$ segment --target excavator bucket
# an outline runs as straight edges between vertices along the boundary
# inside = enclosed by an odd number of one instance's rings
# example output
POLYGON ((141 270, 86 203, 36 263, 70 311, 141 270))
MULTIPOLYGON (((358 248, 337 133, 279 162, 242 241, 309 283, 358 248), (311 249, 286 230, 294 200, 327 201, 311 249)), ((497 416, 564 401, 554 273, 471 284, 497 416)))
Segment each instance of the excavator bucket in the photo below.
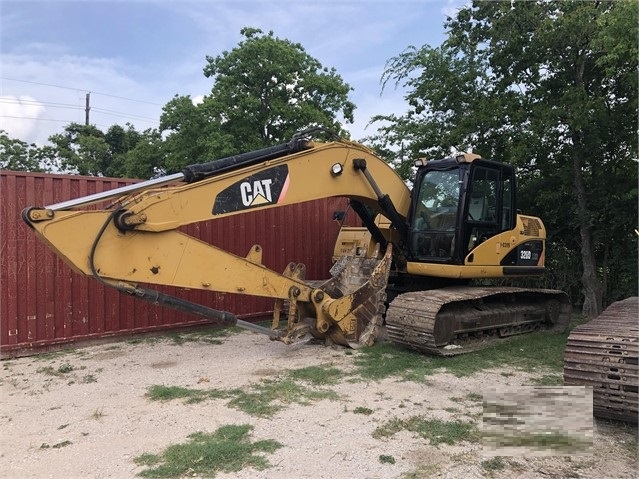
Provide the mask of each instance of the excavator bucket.
POLYGON ((336 299, 327 304, 325 308, 335 323, 328 329, 326 336, 335 343, 355 348, 362 346, 370 346, 374 344, 379 334, 385 310, 386 290, 392 259, 392 248, 390 244, 382 259, 377 259, 378 253, 371 258, 351 256, 343 256, 338 259, 331 269, 332 278, 320 286, 321 290, 336 299))

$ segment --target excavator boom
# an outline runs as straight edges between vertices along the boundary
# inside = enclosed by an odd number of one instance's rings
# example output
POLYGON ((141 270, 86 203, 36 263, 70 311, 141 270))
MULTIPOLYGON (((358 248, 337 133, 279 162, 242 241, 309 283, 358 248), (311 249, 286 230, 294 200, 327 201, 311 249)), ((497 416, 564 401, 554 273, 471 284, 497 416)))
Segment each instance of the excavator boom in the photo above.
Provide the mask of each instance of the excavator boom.
POLYGON ((318 143, 298 138, 286 144, 212 162, 189 166, 182 173, 43 208, 33 207, 23 210, 23 218, 43 241, 77 272, 94 277, 103 283, 143 299, 208 317, 226 324, 238 324, 232 313, 217 311, 165 295, 138 284, 160 285, 262 296, 276 299, 274 326, 279 325, 279 316, 286 301, 288 305, 288 326, 286 334, 275 336, 289 343, 306 329, 319 338, 329 337, 342 344, 358 345, 372 324, 381 325, 381 306, 392 259, 392 248, 365 263, 363 259, 354 258, 324 286, 317 287, 305 282, 303 265, 290 264, 282 274, 263 266, 261 246, 256 245, 242 258, 181 232, 180 227, 189 224, 239 214, 251 210, 272 208, 327 197, 344 196, 384 214, 384 206, 380 204, 381 191, 394 198, 393 213, 398 221, 404 221, 410 202, 410 191, 390 167, 362 145, 343 140, 327 143, 318 143), (104 209, 85 209, 89 204, 111 201, 104 209), (378 179, 372 186, 371 177, 378 179))

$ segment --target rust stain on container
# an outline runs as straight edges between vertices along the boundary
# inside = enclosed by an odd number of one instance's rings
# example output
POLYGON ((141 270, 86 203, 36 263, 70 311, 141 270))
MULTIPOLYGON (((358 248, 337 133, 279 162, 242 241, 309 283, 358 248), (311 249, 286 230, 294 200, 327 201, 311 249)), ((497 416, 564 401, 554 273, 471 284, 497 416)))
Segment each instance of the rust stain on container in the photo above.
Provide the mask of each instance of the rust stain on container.
MULTIPOLYGON (((3 357, 39 352, 69 342, 168 329, 183 326, 205 324, 205 320, 143 302, 103 287, 97 281, 75 273, 35 238, 21 218, 22 209, 28 206, 44 206, 134 183, 136 180, 4 171, 0 172, 0 352, 3 357)), ((334 210, 346 210, 347 199, 333 198, 238 215, 182 227, 184 232, 240 256, 246 256, 254 244, 261 245, 263 265, 282 272, 290 261, 307 264, 307 279, 327 278, 334 244, 340 225, 332 219, 334 210)), ((218 309, 230 311, 242 318, 263 318, 273 310, 273 301, 263 298, 195 290, 184 291, 165 286, 161 291, 218 309)))

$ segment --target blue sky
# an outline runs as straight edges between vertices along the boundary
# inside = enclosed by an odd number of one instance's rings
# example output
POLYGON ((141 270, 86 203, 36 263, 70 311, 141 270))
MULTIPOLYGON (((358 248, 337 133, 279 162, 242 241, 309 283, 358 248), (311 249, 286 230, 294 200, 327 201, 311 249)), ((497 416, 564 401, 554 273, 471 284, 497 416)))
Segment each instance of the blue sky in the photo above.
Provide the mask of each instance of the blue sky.
POLYGON ((373 127, 365 128, 374 114, 403 113, 405 106, 401 91, 388 86, 382 94, 380 80, 386 61, 411 45, 438 45, 444 40, 444 20, 463 4, 463 0, 238 0, 179 1, 163 0, 93 1, 59 1, 0 0, 0 128, 25 141, 44 144, 49 135, 60 132, 71 121, 83 123, 86 92, 91 92, 90 121, 105 131, 111 124, 131 122, 139 130, 158 126, 162 106, 176 94, 195 97, 208 94, 213 82, 202 75, 206 55, 215 56, 233 48, 242 40, 240 29, 246 26, 255 27, 300 44, 326 67, 333 67, 354 90, 350 98, 357 106, 354 125, 346 125, 355 140, 374 132, 373 127))

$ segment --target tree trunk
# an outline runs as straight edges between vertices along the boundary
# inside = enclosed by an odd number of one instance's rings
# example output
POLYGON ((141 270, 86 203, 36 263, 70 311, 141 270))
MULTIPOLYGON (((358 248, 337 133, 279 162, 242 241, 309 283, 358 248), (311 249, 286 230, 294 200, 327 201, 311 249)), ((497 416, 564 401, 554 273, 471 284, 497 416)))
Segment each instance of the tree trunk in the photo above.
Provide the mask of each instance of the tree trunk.
POLYGON ((602 303, 603 291, 601 283, 597 275, 597 268, 592 237, 592 229, 589 218, 588 212, 585 183, 582 170, 581 147, 581 137, 579 133, 573 134, 573 180, 574 192, 577 204, 578 214, 580 224, 579 229, 581 240, 581 254, 583 270, 581 279, 584 293, 584 302, 582 312, 586 317, 591 318, 600 314, 602 310, 602 303))

